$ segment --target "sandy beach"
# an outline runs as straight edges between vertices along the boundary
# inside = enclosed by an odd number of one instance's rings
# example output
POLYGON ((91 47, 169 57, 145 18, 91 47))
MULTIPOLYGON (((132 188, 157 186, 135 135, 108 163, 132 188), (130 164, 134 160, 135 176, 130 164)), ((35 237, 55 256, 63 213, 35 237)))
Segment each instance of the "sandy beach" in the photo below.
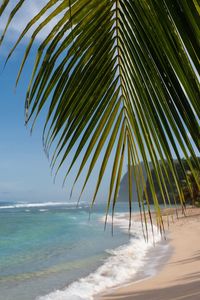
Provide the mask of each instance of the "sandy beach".
POLYGON ((138 282, 133 282, 111 290, 106 294, 96 297, 95 300, 138 300, 178 300, 187 299, 196 300, 200 299, 200 208, 188 208, 186 217, 179 216, 178 220, 175 216, 173 224, 172 222, 167 233, 167 239, 172 247, 172 252, 168 260, 163 263, 155 276, 138 282))

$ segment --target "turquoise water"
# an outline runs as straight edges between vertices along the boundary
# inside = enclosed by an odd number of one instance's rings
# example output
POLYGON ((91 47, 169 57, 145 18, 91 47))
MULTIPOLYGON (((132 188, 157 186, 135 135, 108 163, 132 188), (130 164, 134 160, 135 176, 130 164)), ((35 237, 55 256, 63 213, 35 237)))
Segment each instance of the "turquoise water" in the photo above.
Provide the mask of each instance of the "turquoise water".
MULTIPOLYGON (((87 205, 83 205, 77 209, 74 203, 69 204, 53 203, 40 204, 0 203, 0 300, 31 300, 43 295, 47 295, 55 290, 62 290, 71 283, 95 271, 110 255, 106 250, 109 249, 114 249, 118 246, 129 242, 129 238, 128 231, 124 232, 119 228, 115 228, 115 233, 112 238, 110 227, 105 231, 100 219, 104 214, 104 206, 99 206, 92 215, 90 221, 88 219, 88 209, 87 205)), ((122 212, 128 209, 122 204, 118 206, 118 211, 122 212)))

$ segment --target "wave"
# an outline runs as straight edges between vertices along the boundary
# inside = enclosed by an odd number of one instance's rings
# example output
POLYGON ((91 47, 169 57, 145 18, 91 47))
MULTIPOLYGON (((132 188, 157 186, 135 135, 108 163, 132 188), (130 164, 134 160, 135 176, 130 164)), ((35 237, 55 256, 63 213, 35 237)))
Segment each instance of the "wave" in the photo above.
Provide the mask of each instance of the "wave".
MULTIPOLYGON (((71 284, 63 290, 58 290, 47 295, 37 298, 37 300, 93 300, 93 296, 103 292, 107 289, 122 284, 131 280, 138 271, 142 269, 146 263, 147 252, 153 247, 154 243, 160 242, 161 238, 156 226, 154 226, 154 238, 151 230, 151 226, 149 226, 148 233, 149 239, 147 244, 144 239, 141 223, 135 221, 132 225, 130 242, 127 244, 111 250, 106 250, 110 255, 108 259, 105 260, 103 265, 98 268, 95 272, 71 284)), ((128 218, 123 214, 118 214, 114 224, 118 226, 123 230, 128 230, 128 218)))
POLYGON ((11 205, 0 206, 0 209, 5 209, 22 208, 36 208, 45 207, 62 206, 74 206, 74 208, 77 204, 77 202, 43 202, 39 203, 19 203, 11 205))

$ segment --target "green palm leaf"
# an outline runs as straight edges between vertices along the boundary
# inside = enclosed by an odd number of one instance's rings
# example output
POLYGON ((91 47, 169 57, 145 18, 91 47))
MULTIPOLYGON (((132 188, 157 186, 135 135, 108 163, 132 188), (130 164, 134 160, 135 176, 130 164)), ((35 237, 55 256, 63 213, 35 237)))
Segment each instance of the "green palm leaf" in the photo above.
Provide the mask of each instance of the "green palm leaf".
MULTIPOLYGON (((186 178, 186 173, 181 161, 180 149, 188 161, 189 166, 198 185, 195 169, 200 169, 194 148, 200 149, 200 138, 199 117, 200 113, 199 96, 199 57, 200 36, 199 19, 200 9, 196 0, 138 0, 133 1, 117 0, 77 0, 65 1, 48 1, 44 8, 28 23, 8 55, 8 59, 23 38, 36 22, 41 21, 33 32, 24 54, 17 79, 17 83, 35 40, 42 29, 46 27, 54 18, 59 16, 59 21, 39 46, 29 85, 27 89, 26 108, 27 122, 34 124, 42 109, 48 104, 48 110, 43 135, 45 149, 47 153, 53 147, 52 167, 58 172, 72 152, 72 159, 69 163, 64 181, 73 169, 75 163, 82 157, 79 169, 75 179, 74 185, 87 164, 89 165, 81 193, 81 195, 102 152, 103 156, 92 203, 94 203, 109 160, 113 160, 110 175, 110 184, 107 208, 107 214, 112 203, 113 213, 116 203, 124 160, 128 159, 129 196, 130 218, 132 210, 132 165, 138 166, 138 172, 133 174, 137 185, 139 207, 146 223, 146 213, 142 194, 145 189, 144 171, 139 167, 141 159, 143 160, 153 197, 158 224, 163 229, 162 217, 151 174, 150 160, 154 169, 164 203, 171 203, 166 186, 166 181, 170 181, 169 176, 173 176, 181 203, 185 200, 174 164, 174 155, 179 161, 186 178), (188 136, 188 133, 192 136, 192 143, 188 136), (189 158, 193 157, 193 165, 189 158)), ((11 13, 2 36, 2 42, 11 22, 17 13, 23 6, 24 1, 17 1, 11 13)), ((9 1, 3 1, 0 10, 0 17, 4 12, 9 1)), ((147 197, 147 210, 150 215, 150 208, 147 197)))

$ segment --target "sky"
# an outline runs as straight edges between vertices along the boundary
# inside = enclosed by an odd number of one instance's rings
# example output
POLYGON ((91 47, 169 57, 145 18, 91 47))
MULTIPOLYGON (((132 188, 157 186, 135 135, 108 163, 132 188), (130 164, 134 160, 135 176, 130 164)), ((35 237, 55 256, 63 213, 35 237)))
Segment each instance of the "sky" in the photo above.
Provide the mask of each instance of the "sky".
MULTIPOLYGON (((26 24, 29 17, 33 17, 39 9, 46 1, 26 1, 26 5, 19 15, 17 15, 14 21, 11 25, 4 43, 0 50, 0 201, 9 200, 34 202, 47 201, 69 201, 69 189, 62 187, 62 174, 57 180, 54 185, 49 164, 49 162, 44 153, 42 146, 42 126, 44 119, 38 122, 31 137, 30 132, 24 125, 24 102, 28 78, 26 74, 30 74, 34 53, 32 53, 18 86, 15 92, 15 81, 20 62, 27 39, 24 40, 20 46, 16 50, 4 69, 3 67, 6 59, 6 55, 14 41, 26 24)), ((2 32, 7 20, 9 10, 9 6, 0 23, 0 33, 2 32)), ((50 27, 37 37, 36 44, 47 34, 50 27)), ((72 201, 76 201, 78 196, 75 191, 72 201)), ((68 184, 69 186, 73 183, 69 180, 68 184)))

